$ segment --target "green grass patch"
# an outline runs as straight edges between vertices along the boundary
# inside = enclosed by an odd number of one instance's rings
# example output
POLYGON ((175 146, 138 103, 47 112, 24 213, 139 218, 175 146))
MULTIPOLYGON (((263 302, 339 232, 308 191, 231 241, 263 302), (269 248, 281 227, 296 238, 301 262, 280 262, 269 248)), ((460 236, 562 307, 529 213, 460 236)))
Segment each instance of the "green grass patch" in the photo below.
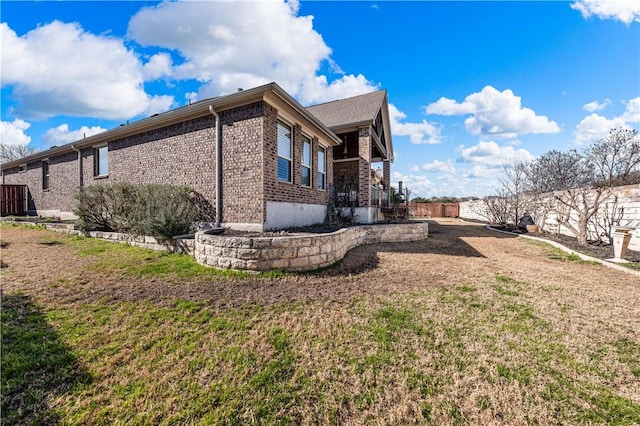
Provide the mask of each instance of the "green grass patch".
MULTIPOLYGON (((560 282, 556 291, 498 269, 494 273, 461 275, 455 284, 392 292, 363 292, 352 297, 311 301, 222 306, 207 300, 180 299, 124 301, 107 295, 103 300, 56 298, 56 288, 73 289, 80 293, 92 290, 91 274, 50 277, 43 284, 36 278, 23 287, 34 295, 2 294, 2 411, 5 424, 379 424, 489 424, 631 424, 640 423, 640 405, 632 397, 640 372, 640 351, 632 321, 626 322, 616 295, 609 297, 604 284, 588 290, 594 299, 584 302, 560 282)), ((132 273, 141 280, 158 277, 186 282, 218 271, 183 263, 174 256, 107 242, 42 233, 45 237, 28 242, 43 250, 40 241, 62 241, 61 247, 90 259, 110 281, 132 273)), ((350 279, 390 279, 373 271, 350 279)), ((313 277, 314 282, 323 285, 322 277, 313 277)), ((268 285, 279 291, 277 280, 268 285)), ((212 274, 211 280, 228 278, 212 274)), ((242 284, 242 275, 231 278, 242 284)))
POLYGON ((5 294, 2 298, 1 320, 2 324, 2 342, 1 361, 2 379, 0 383, 2 398, 2 424, 21 424, 25 423, 40 424, 56 423, 60 418, 59 414, 48 408, 48 400, 68 394, 79 388, 92 382, 92 375, 82 367, 76 356, 60 337, 57 331, 49 325, 43 312, 28 296, 18 294, 10 295, 5 294))
POLYGON ((92 261, 89 267, 93 270, 105 273, 117 273, 138 278, 153 277, 172 278, 176 280, 233 278, 245 278, 251 276, 257 276, 275 278, 287 275, 287 273, 279 271, 271 271, 260 273, 223 269, 211 268, 198 264, 193 256, 161 251, 155 251, 122 243, 115 243, 87 237, 77 236, 64 236, 56 240, 56 245, 70 245, 80 257, 90 257, 92 261))
POLYGON ((583 259, 575 253, 569 253, 548 243, 542 242, 540 241, 526 240, 527 243, 532 245, 543 248, 543 252, 544 256, 548 258, 553 260, 557 260, 563 262, 572 262, 580 264, 588 265, 601 266, 600 262, 588 260, 583 259))

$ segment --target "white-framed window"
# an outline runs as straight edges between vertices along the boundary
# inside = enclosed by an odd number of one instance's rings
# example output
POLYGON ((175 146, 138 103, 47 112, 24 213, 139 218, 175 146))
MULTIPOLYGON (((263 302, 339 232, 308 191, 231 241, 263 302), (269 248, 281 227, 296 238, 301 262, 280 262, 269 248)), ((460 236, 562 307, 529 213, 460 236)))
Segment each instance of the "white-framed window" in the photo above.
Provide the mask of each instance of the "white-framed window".
POLYGON ((320 146, 318 149, 318 170, 317 177, 318 189, 322 190, 326 190, 326 148, 320 146))
POLYGON ((45 190, 49 190, 49 179, 50 175, 49 168, 49 161, 47 160, 43 160, 41 165, 42 171, 42 189, 45 190))
POLYGON ((23 164, 19 165, 19 173, 26 173, 27 169, 27 164, 23 164))
POLYGON ((303 135, 302 138, 301 180, 301 185, 307 187, 311 187, 311 149, 311 140, 307 137, 303 135))
POLYGON ((93 148, 94 162, 94 176, 99 177, 108 175, 108 146, 105 146, 93 148))
POLYGON ((278 180, 285 182, 292 182, 292 155, 293 151, 292 146, 292 136, 291 127, 280 121, 277 122, 277 142, 278 148, 277 171, 278 180))

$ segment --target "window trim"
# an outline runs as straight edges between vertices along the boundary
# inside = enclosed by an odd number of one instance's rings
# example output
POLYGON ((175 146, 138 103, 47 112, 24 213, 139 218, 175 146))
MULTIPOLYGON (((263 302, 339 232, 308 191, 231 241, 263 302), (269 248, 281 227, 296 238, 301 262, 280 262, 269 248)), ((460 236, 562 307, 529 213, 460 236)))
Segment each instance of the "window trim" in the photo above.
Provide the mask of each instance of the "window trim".
POLYGON ((47 158, 42 160, 41 159, 42 188, 43 191, 49 191, 50 189, 50 170, 49 159, 47 158))
POLYGON ((94 178, 101 178, 108 177, 109 173, 109 164, 108 159, 109 161, 108 152, 109 154, 108 144, 104 144, 93 147, 94 171, 94 178), (106 158, 107 162, 106 167, 106 173, 100 173, 100 150, 106 149, 106 158))
POLYGON ((301 170, 301 187, 312 188, 313 186, 313 177, 312 179, 313 167, 312 161, 313 159, 313 147, 312 138, 309 137, 303 134, 301 138, 301 160, 300 164, 301 170), (304 178, 302 172, 306 168, 310 172, 308 173, 309 183, 307 184, 304 183, 304 178), (308 164, 304 164, 305 156, 304 147, 307 143, 309 147, 308 156, 308 164))
POLYGON ((317 181, 318 185, 317 188, 322 191, 326 191, 327 187, 326 171, 327 167, 327 148, 321 145, 318 145, 317 154, 317 162, 318 168, 317 172, 318 176, 317 181), (320 154, 321 150, 323 153, 323 163, 320 162, 320 154), (320 175, 324 176, 320 179, 320 175), (322 188, 320 185, 322 182, 322 188))
POLYGON ((293 158, 294 148, 293 127, 286 122, 278 118, 276 129, 276 142, 277 148, 276 173, 277 181, 284 183, 293 183, 293 158), (286 157, 280 154, 280 149, 279 127, 281 126, 288 128, 289 132, 289 147, 290 157, 286 157), (280 178, 279 168, 280 166, 280 159, 287 161, 289 165, 288 174, 288 178, 287 180, 280 178))
POLYGON ((28 164, 26 163, 22 164, 21 164, 17 167, 19 168, 18 173, 26 173, 28 169, 28 164))

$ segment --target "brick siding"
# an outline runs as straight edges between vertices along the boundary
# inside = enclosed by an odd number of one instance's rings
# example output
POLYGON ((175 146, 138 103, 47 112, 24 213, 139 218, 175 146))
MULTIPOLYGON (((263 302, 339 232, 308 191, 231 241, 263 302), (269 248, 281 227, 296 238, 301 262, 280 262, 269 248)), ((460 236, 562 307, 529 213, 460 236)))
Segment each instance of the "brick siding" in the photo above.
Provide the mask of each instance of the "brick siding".
MULTIPOLYGON (((264 121, 264 168, 265 172, 264 187, 264 194, 265 210, 267 201, 276 202, 302 203, 326 205, 328 198, 328 188, 319 191, 317 178, 318 166, 318 148, 320 143, 317 138, 312 138, 312 187, 301 186, 302 133, 305 131, 296 123, 285 123, 292 126, 293 147, 292 176, 293 183, 279 181, 277 177, 277 129, 278 113, 276 109, 268 105, 265 110, 264 121)), ((327 184, 333 180, 332 151, 327 145, 326 154, 326 180, 327 184)))
POLYGON ((226 223, 262 223, 264 216, 264 195, 261 190, 263 179, 263 120, 264 111, 267 106, 264 102, 257 102, 218 113, 221 117, 223 146, 222 151, 223 174, 222 181, 223 197, 222 221, 226 223))
MULTIPOLYGON (((266 103, 262 101, 219 112, 223 144, 222 153, 223 170, 222 177, 222 223, 264 223, 268 201, 327 205, 328 191, 317 189, 317 151, 319 144, 318 138, 312 138, 312 188, 301 186, 302 128, 293 122, 293 183, 285 183, 277 181, 277 130, 278 110, 266 103)), ((82 148, 82 178, 85 186, 122 182, 137 184, 161 183, 188 186, 199 193, 215 208, 215 120, 212 114, 198 118, 108 142, 108 176, 94 177, 94 148, 82 148)), ((29 163, 27 172, 18 173, 19 167, 4 171, 5 184, 27 184, 32 200, 30 209, 73 211, 76 204, 74 196, 79 184, 78 175, 77 152, 73 152, 49 158, 50 191, 43 191, 41 161, 29 163)), ((332 182, 332 149, 326 149, 326 183, 332 182)))
POLYGON ((30 213, 35 213, 36 210, 50 210, 73 211, 76 205, 74 196, 78 186, 77 152, 73 152, 49 157, 49 189, 43 189, 42 178, 42 161, 40 160, 28 164, 25 172, 19 173, 19 167, 4 170, 4 184, 17 184, 28 185, 28 204, 27 208, 30 213))
POLYGON ((370 127, 361 128, 359 132, 359 190, 358 195, 359 207, 366 207, 370 205, 371 197, 371 148, 370 127))

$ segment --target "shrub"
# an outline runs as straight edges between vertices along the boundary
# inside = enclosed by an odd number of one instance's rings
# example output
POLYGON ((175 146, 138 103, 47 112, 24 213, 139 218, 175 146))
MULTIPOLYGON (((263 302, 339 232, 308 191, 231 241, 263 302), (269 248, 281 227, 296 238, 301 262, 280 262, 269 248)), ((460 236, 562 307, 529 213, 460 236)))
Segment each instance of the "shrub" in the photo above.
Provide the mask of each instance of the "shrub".
POLYGON ((194 222, 212 220, 213 209, 203 197, 187 187, 155 184, 137 185, 125 183, 117 183, 109 185, 96 185, 83 188, 77 193, 78 206, 75 212, 79 219, 79 227, 84 231, 100 229, 131 234, 152 236, 159 240, 169 240, 173 235, 186 234, 192 231, 194 222))

